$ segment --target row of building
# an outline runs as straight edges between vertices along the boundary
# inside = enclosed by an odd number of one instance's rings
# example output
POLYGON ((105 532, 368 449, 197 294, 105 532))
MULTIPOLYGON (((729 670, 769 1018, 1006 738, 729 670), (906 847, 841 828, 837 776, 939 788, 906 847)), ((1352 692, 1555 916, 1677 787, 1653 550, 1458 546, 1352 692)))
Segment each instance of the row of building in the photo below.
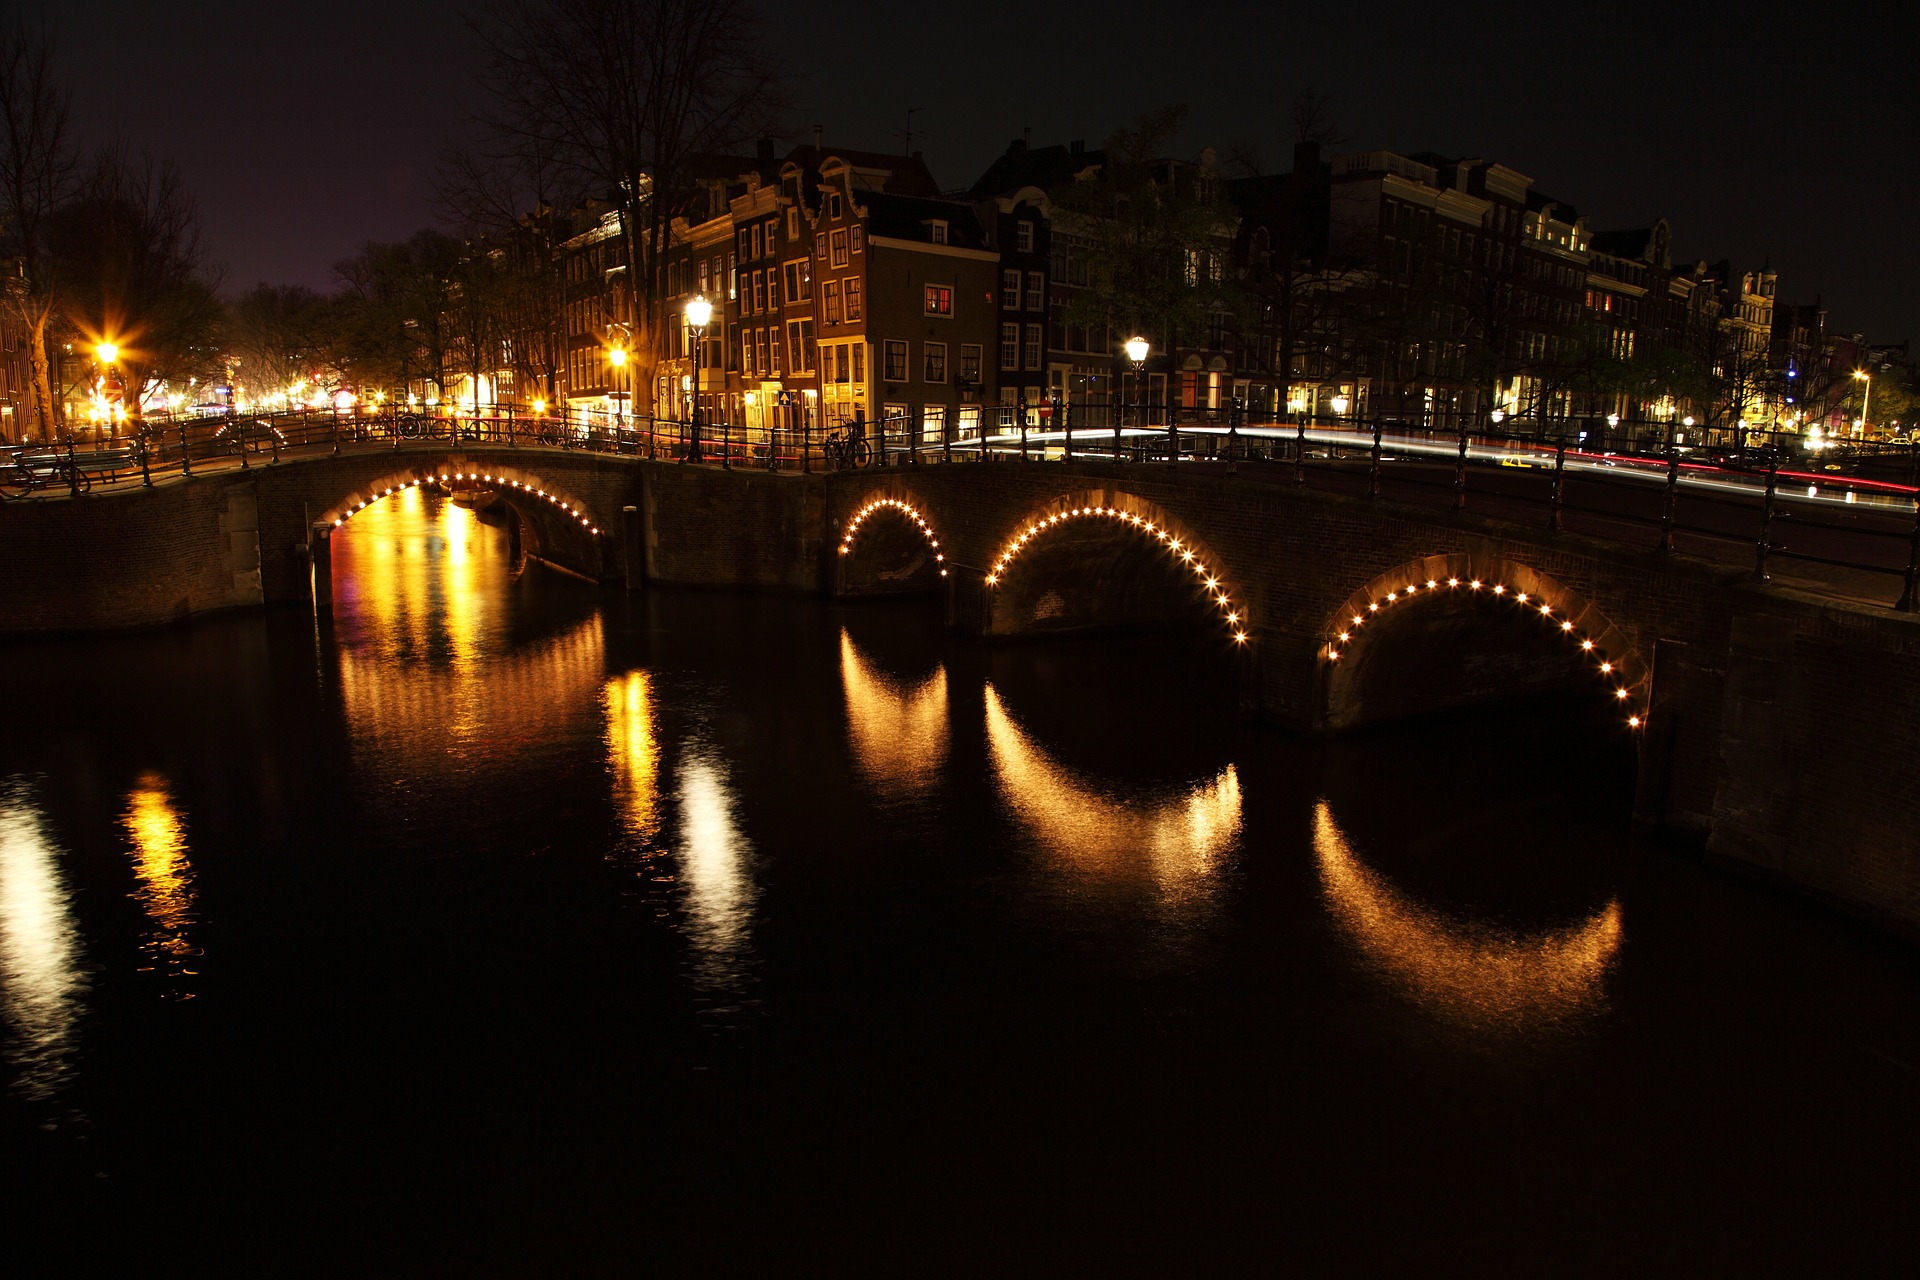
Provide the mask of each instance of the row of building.
MULTIPOLYGON (((1204 331, 1159 342, 1139 371, 1119 351, 1127 335, 1077 321, 1072 302, 1099 267, 1084 217, 1054 208, 1063 185, 1097 178, 1107 157, 1078 143, 1037 149, 1020 140, 964 192, 942 192, 920 157, 811 146, 726 165, 684 195, 660 268, 654 326, 633 325, 621 215, 609 204, 577 210, 559 247, 564 283, 564 332, 554 394, 578 417, 690 416, 757 429, 883 421, 931 440, 965 440, 1019 421, 1109 425, 1115 411, 1145 421, 1347 415, 1449 426, 1466 420, 1696 422, 1700 430, 1852 428, 1846 370, 1870 359, 1905 361, 1905 347, 1869 352, 1858 335, 1830 336, 1820 307, 1780 305, 1773 271, 1675 258, 1667 222, 1603 232, 1519 171, 1492 161, 1376 151, 1323 158, 1312 143, 1297 147, 1290 173, 1226 180, 1210 157, 1160 165, 1157 181, 1206 184, 1225 198, 1214 257, 1237 281, 1243 304, 1204 331), (638 329, 664 336, 654 361, 615 362, 638 329), (679 321, 696 295, 713 306, 703 330, 679 321)), ((512 398, 509 369, 489 388, 454 386, 456 399, 512 398)))
MULTIPOLYGON (((1675 258, 1668 223, 1597 232, 1574 206, 1539 191, 1527 174, 1489 160, 1375 151, 1324 157, 1313 143, 1296 145, 1288 173, 1227 179, 1210 155, 1151 165, 1152 180, 1217 210, 1214 233, 1186 269, 1230 280, 1236 303, 1173 339, 1149 331, 1150 356, 1137 368, 1121 354, 1125 339, 1074 305, 1100 271, 1103 238, 1086 213, 1056 206, 1062 192, 1102 177, 1109 157, 1078 143, 1039 148, 1018 139, 965 191, 942 191, 921 158, 814 145, 713 163, 682 192, 645 286, 637 289, 627 260, 645 239, 610 201, 525 220, 540 233, 501 250, 549 279, 551 306, 520 309, 517 322, 445 342, 438 378, 407 389, 430 401, 562 411, 579 421, 700 415, 750 430, 886 422, 888 432, 962 441, 1016 424, 1146 422, 1348 416, 1452 427, 1464 422, 1681 424, 1705 434, 1757 429, 1871 431, 1853 371, 1907 362, 1906 347, 1870 349, 1859 336, 1830 334, 1820 306, 1781 304, 1773 271, 1675 258), (712 307, 703 328, 684 319, 696 296, 712 307)), ((20 414, 18 352, 2 342, 0 413, 20 414)))

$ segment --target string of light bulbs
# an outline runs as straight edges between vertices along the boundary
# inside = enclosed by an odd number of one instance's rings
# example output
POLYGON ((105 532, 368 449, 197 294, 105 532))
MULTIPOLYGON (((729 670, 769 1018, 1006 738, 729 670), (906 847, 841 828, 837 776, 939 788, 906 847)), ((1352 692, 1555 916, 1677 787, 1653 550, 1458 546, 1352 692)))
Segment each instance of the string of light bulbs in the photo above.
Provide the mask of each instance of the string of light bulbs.
POLYGON ((944 553, 939 550, 940 543, 932 528, 920 511, 907 502, 893 498, 873 499, 858 510, 844 528, 839 554, 843 556, 850 554, 854 539, 862 524, 873 516, 890 510, 898 513, 912 523, 934 552, 934 559, 939 565, 939 575, 944 578, 948 576, 944 553))
POLYGON ((575 521, 593 535, 599 535, 599 529, 579 507, 536 485, 489 473, 457 471, 453 473, 443 472, 385 487, 368 499, 362 499, 345 509, 343 514, 332 521, 336 528, 369 506, 385 497, 409 488, 418 488, 424 482, 447 481, 483 482, 503 486, 529 497, 541 499, 575 521))
POLYGON ((1083 506, 1064 509, 1029 523, 1004 546, 985 580, 989 586, 996 586, 1023 550, 1039 536, 1073 520, 1091 518, 1111 520, 1155 538, 1184 567, 1191 571, 1203 587, 1231 630, 1235 644, 1246 644, 1248 639, 1245 611, 1235 604, 1217 576, 1189 544, 1151 519, 1107 505, 1083 506))
POLYGON ((1399 603, 1447 592, 1489 593, 1492 598, 1508 602, 1555 627, 1557 633, 1578 646, 1583 656, 1593 662, 1596 673, 1608 680, 1614 701, 1629 712, 1626 724, 1637 731, 1645 724, 1645 713, 1632 696, 1631 682, 1619 663, 1610 658, 1591 636, 1580 631, 1572 620, 1557 611, 1557 606, 1538 592, 1512 591, 1503 583, 1489 584, 1482 579, 1450 577, 1443 580, 1428 578, 1423 587, 1417 582, 1369 600, 1363 611, 1354 611, 1332 638, 1324 651, 1327 662, 1338 663, 1346 647, 1352 647, 1356 633, 1379 615, 1399 603))

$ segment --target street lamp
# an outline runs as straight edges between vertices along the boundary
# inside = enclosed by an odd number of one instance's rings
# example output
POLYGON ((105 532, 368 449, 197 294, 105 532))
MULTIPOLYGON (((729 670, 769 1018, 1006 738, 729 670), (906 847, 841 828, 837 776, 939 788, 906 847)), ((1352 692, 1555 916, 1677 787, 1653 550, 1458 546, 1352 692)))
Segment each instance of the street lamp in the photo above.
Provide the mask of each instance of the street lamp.
POLYGON ((1856 435, 1860 434, 1868 419, 1871 385, 1871 377, 1863 370, 1857 369, 1852 372, 1852 378, 1863 382, 1863 400, 1860 418, 1855 423, 1856 435))
POLYGON ((693 359, 694 378, 690 419, 690 446, 685 460, 695 462, 703 461, 701 437, 700 381, 699 374, 703 362, 704 332, 712 317, 712 304, 702 295, 696 294, 686 305, 684 311, 686 322, 694 330, 693 359))
MULTIPOLYGON (((628 361, 628 353, 625 347, 616 345, 609 349, 607 355, 610 366, 617 371, 623 369, 628 361)), ((624 429, 624 399, 617 386, 613 394, 616 413, 616 429, 624 429)))
POLYGON ((117 425, 124 411, 121 400, 124 391, 116 375, 114 367, 120 352, 118 346, 110 340, 96 344, 94 353, 104 372, 101 382, 100 404, 105 411, 105 417, 110 435, 117 437, 117 425))
MULTIPOLYGON (((1134 380, 1134 407, 1137 426, 1140 415, 1140 405, 1139 400, 1142 374, 1145 362, 1150 352, 1150 345, 1144 337, 1136 335, 1123 343, 1123 350, 1132 367, 1134 380)), ((1115 452, 1117 461, 1121 460, 1120 452, 1121 448, 1119 428, 1116 424, 1115 452)))

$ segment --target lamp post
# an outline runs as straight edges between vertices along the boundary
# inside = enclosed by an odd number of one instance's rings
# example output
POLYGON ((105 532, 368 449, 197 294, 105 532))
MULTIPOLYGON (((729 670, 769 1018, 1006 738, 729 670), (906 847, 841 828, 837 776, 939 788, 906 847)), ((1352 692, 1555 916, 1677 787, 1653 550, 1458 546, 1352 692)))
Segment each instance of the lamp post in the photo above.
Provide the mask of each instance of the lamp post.
MULTIPOLYGON (((115 366, 119 352, 118 345, 111 341, 103 341, 95 347, 95 355, 103 369, 102 390, 104 394, 109 388, 123 392, 115 371, 115 366)), ((118 396, 110 398, 103 394, 106 411, 106 419, 110 436, 117 436, 117 421, 114 410, 120 402, 118 396)))
POLYGON ((1868 412, 1870 403, 1871 377, 1863 370, 1857 369, 1852 372, 1853 379, 1863 382, 1863 397, 1861 415, 1855 424, 1856 436, 1863 434, 1868 417, 1868 412))
POLYGON ((700 375, 704 352, 704 333, 712 314, 712 305, 704 296, 696 294, 686 305, 684 314, 687 323, 693 331, 693 390, 690 414, 690 447, 685 459, 692 462, 704 461, 701 440, 700 375))
MULTIPOLYGON (((611 367, 617 371, 625 368, 628 360, 628 352, 624 347, 616 345, 608 350, 608 360, 611 367)), ((613 395, 615 410, 616 433, 624 429, 624 396, 617 386, 613 395)))
MULTIPOLYGON (((1142 376, 1145 362, 1150 352, 1150 345, 1144 337, 1137 335, 1124 342, 1123 349, 1133 369, 1134 401, 1133 407, 1137 419, 1140 415, 1139 400, 1142 376)), ((1116 460, 1120 460, 1120 446, 1119 429, 1116 424, 1116 460)))

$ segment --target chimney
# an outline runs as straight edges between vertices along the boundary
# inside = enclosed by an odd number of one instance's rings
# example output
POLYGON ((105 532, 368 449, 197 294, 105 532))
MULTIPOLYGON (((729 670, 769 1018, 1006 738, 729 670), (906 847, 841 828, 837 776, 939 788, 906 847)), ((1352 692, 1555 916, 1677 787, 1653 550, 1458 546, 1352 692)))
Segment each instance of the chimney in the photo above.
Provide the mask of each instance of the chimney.
POLYGON ((817 123, 814 127, 814 147, 816 151, 823 149, 823 125, 817 123))
POLYGON ((1070 154, 1076 159, 1082 156, 1084 152, 1084 140, 1075 139, 1070 144, 1070 154))
POLYGON ((1026 149, 1026 144, 1024 140, 1020 139, 1011 140, 1006 153, 1011 156, 1017 156, 1023 154, 1026 149))
POLYGON ((1023 151, 1031 149, 1031 135, 1032 131, 1030 126, 1023 127, 1023 151))

